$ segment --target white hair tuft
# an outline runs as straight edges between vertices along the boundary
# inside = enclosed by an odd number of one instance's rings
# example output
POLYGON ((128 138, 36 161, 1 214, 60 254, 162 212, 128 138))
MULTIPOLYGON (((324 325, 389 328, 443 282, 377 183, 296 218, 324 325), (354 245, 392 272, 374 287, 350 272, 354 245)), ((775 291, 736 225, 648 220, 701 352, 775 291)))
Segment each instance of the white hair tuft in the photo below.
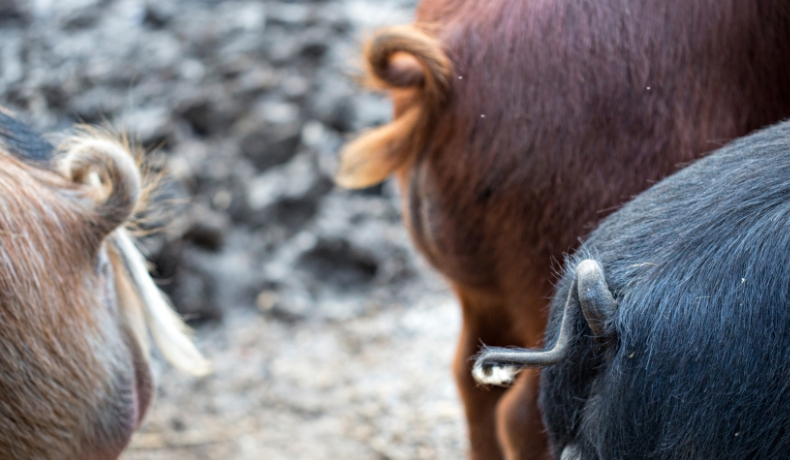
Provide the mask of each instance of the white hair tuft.
POLYGON ((478 365, 476 364, 472 370, 472 374, 475 380, 480 384, 486 385, 509 386, 514 382, 516 376, 521 369, 514 366, 495 366, 485 370, 482 365, 478 365))
POLYGON ((211 365, 201 354, 194 345, 188 335, 189 329, 171 306, 165 295, 160 291, 153 281, 146 267, 146 261, 125 229, 119 228, 113 234, 113 238, 124 261, 130 276, 142 301, 145 319, 153 339, 164 356, 173 366, 185 372, 198 376, 208 374, 211 370, 211 365))

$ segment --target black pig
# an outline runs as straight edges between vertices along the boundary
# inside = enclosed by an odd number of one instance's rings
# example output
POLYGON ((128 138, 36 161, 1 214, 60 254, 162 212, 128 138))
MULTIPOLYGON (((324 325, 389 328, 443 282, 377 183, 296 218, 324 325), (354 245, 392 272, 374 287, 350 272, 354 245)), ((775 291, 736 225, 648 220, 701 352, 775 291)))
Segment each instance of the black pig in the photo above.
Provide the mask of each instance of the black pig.
POLYGON ((554 346, 549 351, 487 349, 479 358, 475 368, 479 376, 533 366, 547 366, 542 374, 540 403, 554 453, 562 460, 623 459, 679 460, 706 459, 765 459, 790 458, 790 121, 738 140, 652 187, 605 220, 577 253, 566 261, 566 271, 557 288, 545 342, 554 346))

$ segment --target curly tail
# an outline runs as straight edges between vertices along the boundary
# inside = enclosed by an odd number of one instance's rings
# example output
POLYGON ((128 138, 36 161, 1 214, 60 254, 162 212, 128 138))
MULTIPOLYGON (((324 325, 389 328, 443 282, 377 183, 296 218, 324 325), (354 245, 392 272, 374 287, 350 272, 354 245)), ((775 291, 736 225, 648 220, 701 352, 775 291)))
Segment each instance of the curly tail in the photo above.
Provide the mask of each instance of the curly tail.
POLYGON ((86 185, 85 194, 92 202, 96 218, 93 224, 96 231, 96 241, 100 242, 111 232, 126 222, 135 210, 141 191, 141 178, 136 162, 123 145, 106 136, 100 136, 85 127, 80 133, 65 140, 58 148, 64 153, 59 165, 62 175, 73 182, 86 185))
POLYGON ((448 100, 453 69, 450 61, 435 38, 413 25, 391 27, 380 30, 367 45, 365 51, 369 81, 374 88, 390 90, 399 97, 395 118, 391 123, 368 131, 343 148, 340 154, 340 166, 334 180, 345 188, 364 188, 383 181, 425 145, 432 125, 441 109, 448 100))

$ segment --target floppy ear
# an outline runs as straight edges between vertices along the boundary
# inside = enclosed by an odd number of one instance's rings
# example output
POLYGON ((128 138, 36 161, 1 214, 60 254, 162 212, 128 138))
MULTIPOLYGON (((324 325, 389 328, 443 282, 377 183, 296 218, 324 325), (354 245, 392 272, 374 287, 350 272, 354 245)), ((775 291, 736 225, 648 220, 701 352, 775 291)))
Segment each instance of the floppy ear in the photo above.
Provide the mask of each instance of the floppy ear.
POLYGON ((141 184, 140 173, 134 160, 126 148, 116 141, 86 133, 68 139, 59 147, 64 153, 59 162, 59 169, 66 178, 76 183, 85 185, 83 197, 87 198, 93 219, 89 220, 96 240, 99 244, 113 231, 127 221, 134 211, 140 194, 141 184))

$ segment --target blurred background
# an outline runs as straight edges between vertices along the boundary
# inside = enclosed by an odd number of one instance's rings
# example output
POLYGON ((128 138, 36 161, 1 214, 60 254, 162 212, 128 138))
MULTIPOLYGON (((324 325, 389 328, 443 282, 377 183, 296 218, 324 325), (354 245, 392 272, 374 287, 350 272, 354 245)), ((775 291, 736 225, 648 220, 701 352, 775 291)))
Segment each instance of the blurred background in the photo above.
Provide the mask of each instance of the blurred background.
POLYGON ((143 241, 164 290, 193 327, 199 348, 213 361, 215 373, 203 378, 190 378, 157 361, 158 396, 123 459, 397 459, 460 458, 466 449, 463 416, 449 368, 460 325, 460 311, 440 278, 416 255, 400 222, 397 191, 391 183, 354 193, 337 189, 331 181, 338 149, 353 132, 388 121, 391 109, 385 97, 359 90, 352 76, 359 74, 361 41, 378 26, 409 22, 417 0, 228 1, 211 0, 0 0, 0 103, 43 133, 62 131, 81 121, 127 130, 139 145, 155 150, 174 178, 167 186, 166 195, 181 204, 162 232, 143 241))

